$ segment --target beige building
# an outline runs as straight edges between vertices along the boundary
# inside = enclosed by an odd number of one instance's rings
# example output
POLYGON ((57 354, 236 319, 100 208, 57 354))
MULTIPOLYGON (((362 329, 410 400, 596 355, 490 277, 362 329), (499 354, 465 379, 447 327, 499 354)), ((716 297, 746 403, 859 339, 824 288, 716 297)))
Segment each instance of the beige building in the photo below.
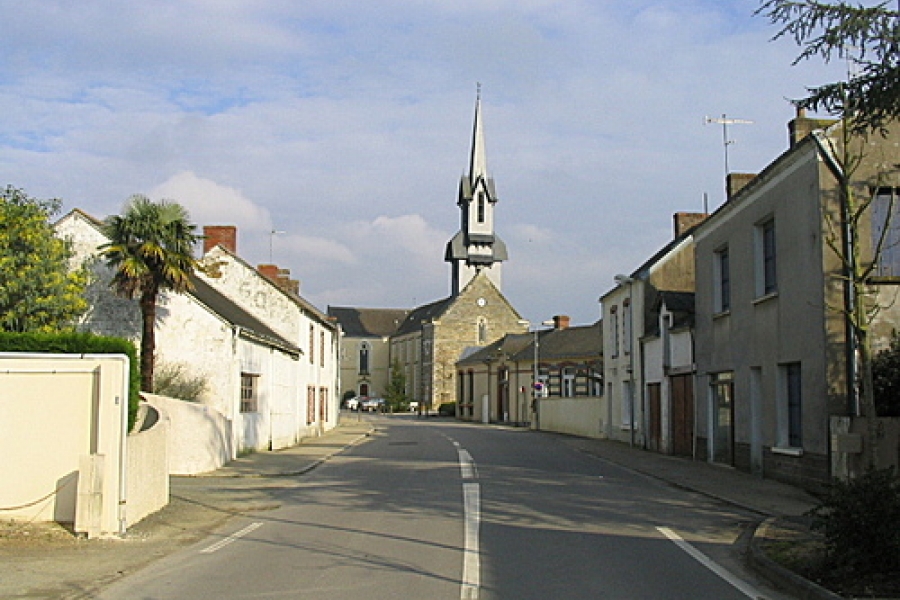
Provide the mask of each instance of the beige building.
POLYGON ((337 307, 329 306, 326 313, 340 325, 341 342, 340 365, 341 395, 342 400, 356 396, 369 396, 384 397, 390 379, 391 351, 390 337, 395 334, 409 313, 410 309, 392 309, 337 307))
MULTIPOLYGON (((839 142, 840 124, 810 120, 800 113, 791 124, 790 148, 738 191, 695 231, 696 277, 697 444, 701 458, 812 489, 830 480, 842 445, 832 426, 834 418, 860 415, 853 385, 854 352, 847 334, 843 313, 847 306, 842 262, 836 252, 849 238, 843 237, 836 174, 843 168, 833 154, 839 142)), ((873 296, 882 308, 872 328, 876 351, 900 325, 898 286, 878 284, 898 282, 900 260, 895 247, 899 239, 896 196, 900 186, 898 136, 894 126, 887 138, 876 135, 853 142, 864 158, 852 180, 857 193, 873 200, 872 210, 866 213, 855 238, 863 264, 870 264, 875 239, 886 223, 889 227, 888 248, 871 279, 873 296)))

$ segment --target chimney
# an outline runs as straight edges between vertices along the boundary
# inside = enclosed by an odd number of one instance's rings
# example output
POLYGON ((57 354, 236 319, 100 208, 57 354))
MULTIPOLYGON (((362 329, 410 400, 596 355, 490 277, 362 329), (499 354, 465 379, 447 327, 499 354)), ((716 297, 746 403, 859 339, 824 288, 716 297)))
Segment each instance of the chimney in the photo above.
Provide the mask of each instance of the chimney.
POLYGON ((563 330, 568 328, 570 324, 570 317, 567 315, 557 315, 553 317, 554 327, 555 330, 563 330))
POLYGON ((805 109, 798 106, 796 110, 796 117, 788 123, 789 135, 789 147, 792 148, 815 130, 827 128, 838 121, 835 119, 807 118, 805 109))
POLYGON ((688 231, 701 223, 708 217, 708 213, 696 213, 681 212, 673 214, 674 230, 674 234, 676 239, 680 237, 688 231))
POLYGON ((285 291, 299 295, 300 285, 299 281, 290 278, 290 269, 282 269, 273 264, 261 264, 256 268, 260 274, 267 278, 280 288, 285 291))
POLYGON ((203 253, 205 254, 217 245, 221 245, 232 253, 236 255, 236 240, 237 232, 235 226, 210 226, 203 227, 204 239, 203 253))
POLYGON ((735 196, 758 175, 754 173, 729 173, 726 178, 726 184, 727 200, 731 200, 735 196))

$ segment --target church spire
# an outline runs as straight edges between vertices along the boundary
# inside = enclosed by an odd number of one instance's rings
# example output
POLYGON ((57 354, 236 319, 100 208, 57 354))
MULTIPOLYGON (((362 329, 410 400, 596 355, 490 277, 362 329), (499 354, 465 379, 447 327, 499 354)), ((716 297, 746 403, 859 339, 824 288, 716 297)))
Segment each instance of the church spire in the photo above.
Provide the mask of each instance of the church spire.
POLYGON ((498 290, 501 286, 501 263, 508 258, 505 244, 496 234, 494 228, 494 209, 498 200, 493 179, 488 176, 481 110, 481 87, 478 83, 471 153, 469 159, 469 173, 461 177, 457 200, 460 211, 461 228, 446 245, 445 260, 451 264, 451 295, 455 296, 480 272, 485 272, 498 290))
POLYGON ((487 165, 484 138, 481 114, 481 84, 477 83, 477 93, 471 152, 469 168, 469 179, 474 185, 479 179, 487 179, 487 165))

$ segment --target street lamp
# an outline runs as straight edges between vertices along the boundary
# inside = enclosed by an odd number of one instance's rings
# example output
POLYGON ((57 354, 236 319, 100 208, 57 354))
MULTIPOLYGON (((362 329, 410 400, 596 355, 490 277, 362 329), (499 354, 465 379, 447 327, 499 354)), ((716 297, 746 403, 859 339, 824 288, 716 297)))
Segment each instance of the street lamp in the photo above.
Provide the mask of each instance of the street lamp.
POLYGON ((619 274, 614 276, 614 280, 617 285, 621 287, 628 286, 628 334, 627 339, 629 358, 629 365, 628 369, 629 377, 628 395, 629 407, 629 428, 630 432, 629 443, 632 448, 634 446, 635 438, 635 405, 634 396, 635 392, 634 371, 634 362, 633 333, 633 313, 632 300, 634 279, 628 275, 619 274))

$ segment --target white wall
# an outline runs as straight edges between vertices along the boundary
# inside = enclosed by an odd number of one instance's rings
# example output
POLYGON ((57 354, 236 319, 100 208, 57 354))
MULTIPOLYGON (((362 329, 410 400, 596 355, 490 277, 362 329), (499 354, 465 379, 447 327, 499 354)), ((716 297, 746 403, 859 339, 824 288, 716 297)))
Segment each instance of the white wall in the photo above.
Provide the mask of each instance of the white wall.
POLYGON ((573 398, 559 397, 539 398, 539 421, 541 430, 593 438, 603 437, 605 433, 601 429, 604 403, 602 397, 577 397, 573 398))
POLYGON ((215 470, 234 458, 235 451, 232 439, 232 423, 216 410, 208 406, 151 394, 143 393, 142 396, 159 411, 161 421, 167 423, 168 431, 167 458, 168 462, 168 473, 174 475, 193 475, 215 470))
POLYGON ((116 355, 49 355, 0 353, 0 419, 4 433, 0 438, 0 482, 0 517, 27 520, 74 522, 77 513, 79 470, 82 457, 103 455, 104 459, 100 474, 102 505, 97 512, 101 534, 121 533, 125 527, 124 503, 126 491, 122 486, 126 476, 125 437, 127 426, 128 358, 116 355))

